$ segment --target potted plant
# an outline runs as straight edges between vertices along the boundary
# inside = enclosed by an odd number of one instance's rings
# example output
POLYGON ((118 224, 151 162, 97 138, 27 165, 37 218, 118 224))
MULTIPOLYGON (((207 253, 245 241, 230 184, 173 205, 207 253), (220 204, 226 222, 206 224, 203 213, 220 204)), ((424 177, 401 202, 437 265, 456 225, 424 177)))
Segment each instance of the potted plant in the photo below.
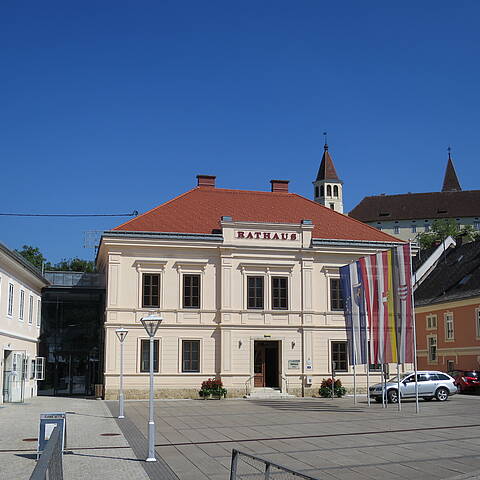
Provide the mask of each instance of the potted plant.
MULTIPOLYGON (((323 379, 319 391, 320 397, 327 398, 332 397, 332 377, 327 379, 323 379)), ((346 389, 342 385, 340 379, 336 379, 334 383, 333 391, 335 396, 339 398, 345 395, 346 389)))
POLYGON ((209 378, 208 380, 202 382, 201 388, 199 392, 199 396, 204 399, 209 398, 214 398, 221 399, 221 397, 226 397, 227 391, 223 386, 223 382, 219 379, 213 379, 209 378))

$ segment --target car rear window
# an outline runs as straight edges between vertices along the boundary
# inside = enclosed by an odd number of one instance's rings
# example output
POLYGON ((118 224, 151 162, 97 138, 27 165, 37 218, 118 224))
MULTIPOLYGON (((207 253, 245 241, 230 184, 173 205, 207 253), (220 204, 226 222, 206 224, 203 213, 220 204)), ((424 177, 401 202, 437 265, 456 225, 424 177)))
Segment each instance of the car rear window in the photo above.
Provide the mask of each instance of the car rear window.
POLYGON ((470 377, 478 377, 478 371, 465 371, 463 376, 470 377))
POLYGON ((450 380, 450 376, 449 378, 447 375, 439 373, 438 375, 437 373, 438 380, 450 380))

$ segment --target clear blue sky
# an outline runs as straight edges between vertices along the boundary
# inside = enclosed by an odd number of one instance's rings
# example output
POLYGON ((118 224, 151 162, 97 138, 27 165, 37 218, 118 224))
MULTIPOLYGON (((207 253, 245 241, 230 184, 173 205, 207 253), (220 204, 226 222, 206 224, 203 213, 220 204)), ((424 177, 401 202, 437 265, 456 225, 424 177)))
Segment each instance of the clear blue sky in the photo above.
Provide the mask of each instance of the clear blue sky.
MULTIPOLYGON (((344 184, 345 210, 350 211, 366 194, 438 191, 441 187, 449 143, 463 189, 479 189, 480 46, 479 1, 335 2, 319 1, 92 1, 74 2, 50 1, 1 2, 0 11, 0 149, 1 167, 0 212, 63 213, 107 213, 145 211, 196 185, 196 173, 216 174, 218 187, 268 190, 270 178, 291 179, 290 190, 309 197, 322 154, 322 132, 327 129, 331 155, 344 184)), ((51 262, 71 257, 93 258, 93 251, 83 248, 83 231, 110 229, 125 219, 32 219, 0 217, 0 241, 15 249, 26 243, 39 247, 51 262)))

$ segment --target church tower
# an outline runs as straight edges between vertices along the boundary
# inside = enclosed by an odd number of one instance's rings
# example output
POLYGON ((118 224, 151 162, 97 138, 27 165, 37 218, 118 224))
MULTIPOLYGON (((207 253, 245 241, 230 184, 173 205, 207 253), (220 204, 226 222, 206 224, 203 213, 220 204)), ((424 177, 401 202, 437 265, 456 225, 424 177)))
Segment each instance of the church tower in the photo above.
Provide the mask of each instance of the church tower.
POLYGON ((328 151, 328 144, 325 142, 323 155, 316 179, 313 183, 314 187, 314 201, 340 213, 343 213, 343 182, 339 179, 334 166, 333 161, 328 151))
POLYGON ((452 148, 448 147, 448 160, 443 183, 442 192, 462 191, 462 189, 455 170, 451 156, 451 149, 452 148))

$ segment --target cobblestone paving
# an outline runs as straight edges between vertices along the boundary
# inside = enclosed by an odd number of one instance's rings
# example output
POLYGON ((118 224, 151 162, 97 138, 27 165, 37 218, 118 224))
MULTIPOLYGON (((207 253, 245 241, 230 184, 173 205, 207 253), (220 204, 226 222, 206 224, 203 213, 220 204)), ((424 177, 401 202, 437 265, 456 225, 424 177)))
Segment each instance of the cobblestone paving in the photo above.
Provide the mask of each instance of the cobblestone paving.
MULTIPOLYGON (((420 401, 420 414, 415 414, 415 402, 404 402, 401 413, 392 404, 386 409, 375 403, 369 408, 364 397, 355 406, 351 397, 340 399, 295 399, 267 401, 227 400, 156 401, 156 452, 170 467, 181 480, 228 480, 232 448, 257 455, 320 479, 360 480, 385 478, 414 479, 480 478, 480 411, 480 397, 456 395, 444 403, 420 401)), ((148 402, 131 401, 126 403, 126 416, 146 438, 148 402)), ((110 402, 111 408, 114 412, 117 404, 110 402)))

